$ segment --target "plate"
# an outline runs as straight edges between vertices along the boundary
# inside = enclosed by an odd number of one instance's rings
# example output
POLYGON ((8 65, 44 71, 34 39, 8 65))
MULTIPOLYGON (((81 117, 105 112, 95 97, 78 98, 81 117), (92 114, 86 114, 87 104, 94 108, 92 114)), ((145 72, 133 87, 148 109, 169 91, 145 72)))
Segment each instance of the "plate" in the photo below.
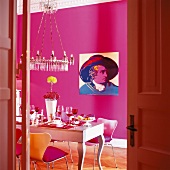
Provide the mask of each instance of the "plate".
POLYGON ((47 124, 50 126, 55 127, 63 127, 65 125, 62 123, 58 124, 54 123, 49 123, 51 124, 47 124))
POLYGON ((95 117, 90 117, 90 118, 86 120, 87 119, 82 119, 81 121, 86 123, 82 125, 85 126, 91 126, 90 122, 94 121, 95 119, 95 117))
POLYGON ((63 127, 65 125, 63 124, 56 124, 56 127, 63 127))
POLYGON ((62 124, 62 121, 58 119, 56 119, 52 121, 54 122, 52 123, 57 124, 62 124))

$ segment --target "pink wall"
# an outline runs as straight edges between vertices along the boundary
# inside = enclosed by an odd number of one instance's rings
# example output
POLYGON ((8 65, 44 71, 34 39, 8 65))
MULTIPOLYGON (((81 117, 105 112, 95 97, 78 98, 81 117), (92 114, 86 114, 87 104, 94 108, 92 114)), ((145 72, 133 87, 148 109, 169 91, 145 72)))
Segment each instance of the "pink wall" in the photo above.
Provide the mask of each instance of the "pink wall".
MULTIPOLYGON (((102 3, 102 4, 58 10, 57 15, 57 21, 64 47, 69 56, 73 52, 75 59, 75 65, 69 68, 70 72, 41 72, 31 71, 31 103, 45 110, 45 104, 43 96, 50 88, 48 83, 46 83, 46 78, 51 75, 56 76, 58 80, 58 83, 54 85, 53 89, 58 92, 61 96, 57 104, 76 107, 79 109, 79 114, 95 114, 96 117, 102 117, 112 119, 117 119, 119 123, 115 133, 115 138, 126 139, 127 101, 127 4, 126 0, 118 2, 102 3), (79 54, 86 53, 95 53, 97 52, 119 52, 119 96, 101 96, 79 95, 79 54)), ((31 15, 31 49, 33 48, 37 33, 38 28, 42 14, 43 13, 35 13, 31 15)), ((19 42, 18 49, 18 55, 21 55, 21 25, 22 27, 21 21, 22 17, 18 16, 18 38, 19 42)), ((51 47, 50 40, 46 39, 45 48, 47 56, 51 54, 51 47)), ((36 45, 36 49, 42 44, 40 39, 36 45)), ((60 47, 57 42, 57 46, 60 53, 60 47)), ((62 55, 58 54, 58 59, 62 55)))

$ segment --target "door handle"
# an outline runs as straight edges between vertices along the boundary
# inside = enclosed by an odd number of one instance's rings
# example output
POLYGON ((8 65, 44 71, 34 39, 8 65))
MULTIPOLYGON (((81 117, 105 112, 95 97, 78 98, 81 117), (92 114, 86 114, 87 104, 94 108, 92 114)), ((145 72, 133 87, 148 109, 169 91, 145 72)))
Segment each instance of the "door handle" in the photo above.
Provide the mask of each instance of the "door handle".
POLYGON ((129 131, 130 129, 130 144, 132 147, 135 146, 134 136, 134 132, 138 130, 134 127, 134 115, 130 115, 130 125, 126 127, 129 131))
POLYGON ((134 125, 131 125, 126 127, 128 130, 135 132, 133 131, 137 131, 138 130, 134 128, 134 125))

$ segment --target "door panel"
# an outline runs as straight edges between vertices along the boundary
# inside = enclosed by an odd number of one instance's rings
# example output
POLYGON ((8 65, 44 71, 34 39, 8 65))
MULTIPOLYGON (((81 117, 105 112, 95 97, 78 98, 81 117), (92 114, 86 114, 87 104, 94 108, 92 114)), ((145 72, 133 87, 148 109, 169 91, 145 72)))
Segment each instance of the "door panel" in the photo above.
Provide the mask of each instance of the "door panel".
POLYGON ((141 147, 147 150, 155 150, 159 152, 170 152, 169 142, 170 142, 168 138, 167 140, 167 134, 169 134, 169 128, 168 128, 165 126, 160 127, 160 125, 167 124, 169 123, 169 121, 165 115, 167 115, 161 111, 154 109, 150 110, 146 109, 140 109, 138 112, 139 118, 138 116, 139 121, 138 128, 138 147, 141 148, 141 147), (161 142, 157 139, 159 138, 162 140, 160 141, 165 141, 162 146, 162 142, 161 142))
POLYGON ((130 140, 132 140, 128 129, 128 143, 127 170, 166 170, 170 169, 170 132, 169 128, 170 116, 170 105, 169 101, 170 93, 170 70, 169 72, 170 64, 170 56, 169 52, 170 48, 170 24, 169 20, 170 16, 170 1, 166 0, 128 0, 128 126, 130 123, 130 115, 134 115, 134 128, 138 130, 134 132, 134 147, 130 146, 130 140))
POLYGON ((139 68, 138 68, 140 80, 139 88, 139 92, 157 93, 158 92, 159 93, 161 89, 160 74, 161 69, 160 66, 161 62, 160 64, 161 58, 160 60, 161 55, 160 50, 161 46, 160 45, 160 39, 161 35, 160 28, 160 6, 159 7, 160 1, 158 0, 141 0, 139 4, 140 10, 139 8, 138 17, 139 31, 138 29, 139 37, 138 45, 139 50, 138 53, 139 57, 138 58, 139 62, 138 64, 139 68))

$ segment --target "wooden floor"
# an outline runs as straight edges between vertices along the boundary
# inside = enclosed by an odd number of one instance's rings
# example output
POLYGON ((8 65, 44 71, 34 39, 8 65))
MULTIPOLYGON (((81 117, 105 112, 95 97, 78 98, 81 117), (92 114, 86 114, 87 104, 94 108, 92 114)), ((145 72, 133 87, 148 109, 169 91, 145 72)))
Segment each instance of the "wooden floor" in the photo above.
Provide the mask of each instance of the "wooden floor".
MULTIPOLYGON (((101 162, 103 170, 117 170, 121 169, 122 170, 126 170, 127 161, 126 160, 127 156, 126 149, 122 148, 114 148, 116 160, 117 162, 118 168, 115 168, 115 167, 112 150, 110 146, 104 146, 104 147, 101 158, 101 162)), ((69 170, 77 170, 78 168, 77 164, 78 160, 77 145, 77 143, 70 143, 71 148, 73 157, 73 163, 71 163, 70 155, 67 156, 69 168, 69 170)), ((93 170, 93 147, 91 146, 87 146, 86 149, 86 153, 83 168, 83 170, 93 170)), ((67 168, 66 169, 65 159, 60 159, 62 160, 59 160, 54 163, 54 170, 66 170, 67 168)), ((55 146, 64 150, 69 153, 68 145, 67 142, 55 142, 54 146, 55 146)), ((47 164, 38 162, 37 165, 37 170, 46 170, 46 165, 47 164)), ((97 163, 95 169, 96 170, 98 170, 97 163)), ((33 165, 31 165, 31 170, 33 170, 33 165)))

